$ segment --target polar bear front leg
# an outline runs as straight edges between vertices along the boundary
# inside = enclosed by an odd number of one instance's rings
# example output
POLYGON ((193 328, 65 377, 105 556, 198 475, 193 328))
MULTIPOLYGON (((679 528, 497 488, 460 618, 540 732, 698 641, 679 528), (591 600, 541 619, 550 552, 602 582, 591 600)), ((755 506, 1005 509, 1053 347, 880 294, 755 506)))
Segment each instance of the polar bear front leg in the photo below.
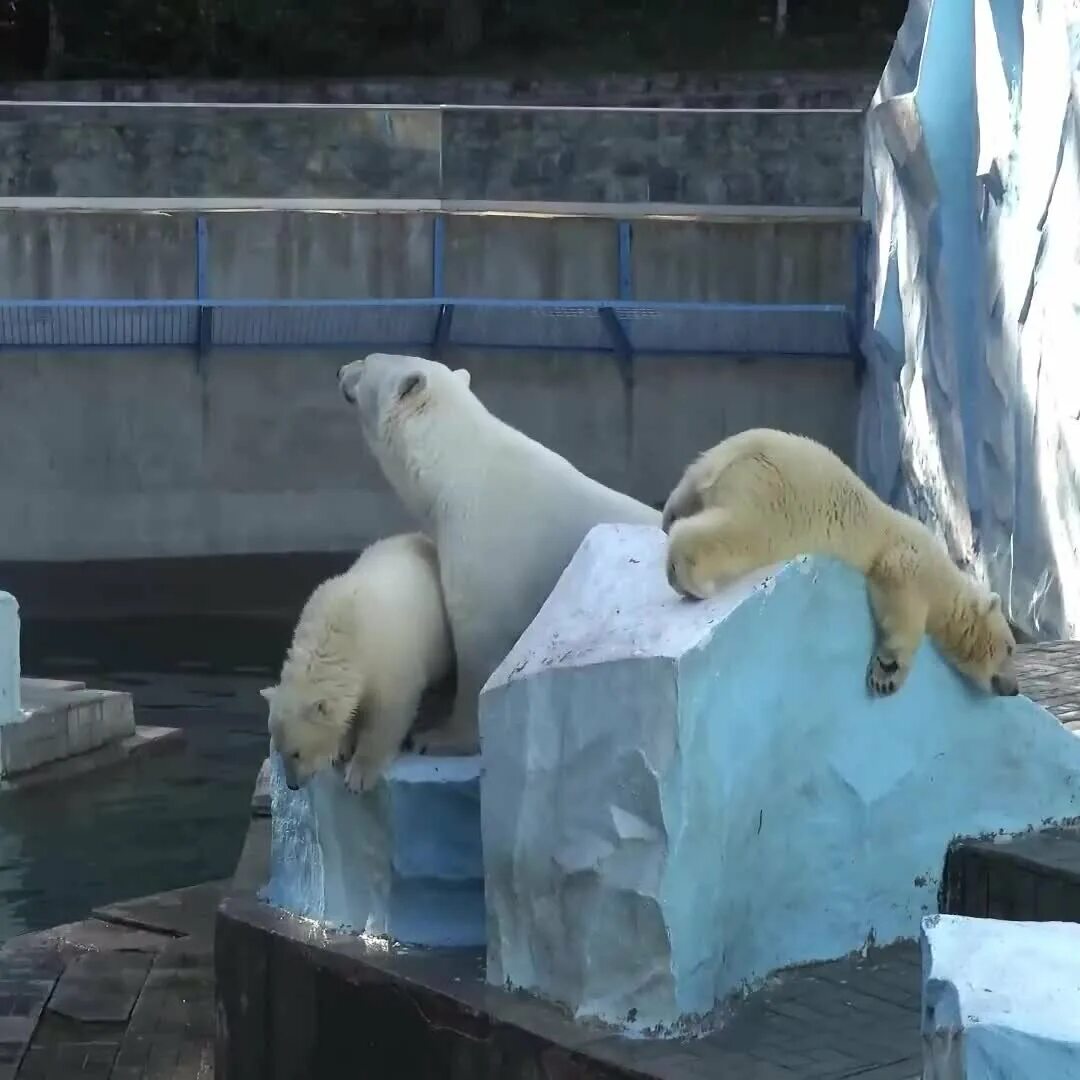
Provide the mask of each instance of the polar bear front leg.
POLYGON ((667 578, 672 589, 689 599, 707 599, 727 584, 763 564, 760 553, 755 553, 748 539, 734 523, 730 511, 713 508, 673 522, 670 528, 668 548, 667 578))
POLYGON ((399 752, 418 711, 419 698, 414 696, 397 701, 373 703, 356 720, 355 747, 346 767, 344 779, 349 790, 358 793, 372 789, 399 752))
POLYGON ((871 572, 867 579, 869 598, 876 625, 876 645, 867 672, 867 685, 873 694, 881 696, 893 694, 903 685, 910 671, 914 655, 924 634, 928 612, 927 607, 913 580, 871 572))

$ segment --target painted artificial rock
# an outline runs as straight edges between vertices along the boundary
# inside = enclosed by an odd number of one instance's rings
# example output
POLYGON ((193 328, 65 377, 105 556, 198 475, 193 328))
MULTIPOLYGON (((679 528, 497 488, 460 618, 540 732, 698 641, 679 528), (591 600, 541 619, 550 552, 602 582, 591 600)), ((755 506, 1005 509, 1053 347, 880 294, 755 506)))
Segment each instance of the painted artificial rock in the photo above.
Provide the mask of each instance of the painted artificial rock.
POLYGON ((665 582, 665 535, 650 527, 602 526, 592 529, 535 620, 485 687, 480 707, 483 753, 482 802, 490 982, 526 989, 568 1007, 577 1016, 665 1034, 708 1026, 716 1003, 790 965, 841 957, 867 944, 917 938, 922 916, 934 911, 946 850, 953 837, 1015 831, 1080 814, 1080 743, 1027 698, 990 698, 973 689, 924 641, 906 685, 894 697, 873 699, 864 685, 873 632, 864 580, 838 562, 801 559, 739 583, 704 604, 680 600, 665 582))
POLYGON ((439 946, 480 946, 486 938, 479 812, 479 759, 402 756, 390 767, 382 781, 368 794, 351 794, 336 769, 317 773, 305 787, 295 792, 285 786, 279 755, 272 753, 270 782, 272 813, 271 877, 262 897, 276 906, 334 928, 387 937, 404 944, 439 946))
POLYGON ((20 683, 20 630, 19 607, 15 597, 5 592, 0 592, 0 725, 16 722, 21 718, 20 683))
POLYGON ((922 932, 923 984, 922 1024, 925 1080, 998 1080, 1005 1077, 1080 1080, 1080 924, 1016 922, 937 915, 925 919, 922 932))

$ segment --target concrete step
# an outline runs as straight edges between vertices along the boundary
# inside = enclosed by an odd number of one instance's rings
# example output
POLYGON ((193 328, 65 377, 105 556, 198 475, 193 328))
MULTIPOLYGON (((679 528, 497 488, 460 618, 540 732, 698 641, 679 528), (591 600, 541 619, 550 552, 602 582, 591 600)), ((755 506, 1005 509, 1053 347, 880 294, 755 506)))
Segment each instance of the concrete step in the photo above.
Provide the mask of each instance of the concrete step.
POLYGON ((132 698, 128 693, 86 689, 63 689, 33 683, 20 686, 22 697, 22 720, 0 726, 0 775, 7 778, 38 768, 46 764, 82 754, 135 734, 135 723, 132 698))

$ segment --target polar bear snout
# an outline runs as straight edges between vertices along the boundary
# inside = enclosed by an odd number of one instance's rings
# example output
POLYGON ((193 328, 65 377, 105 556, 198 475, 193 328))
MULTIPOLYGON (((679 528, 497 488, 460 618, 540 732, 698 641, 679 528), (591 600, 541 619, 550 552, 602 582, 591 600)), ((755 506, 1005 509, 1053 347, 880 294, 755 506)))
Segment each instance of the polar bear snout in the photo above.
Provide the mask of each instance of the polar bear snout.
POLYGON ((1019 688, 1017 680, 1014 675, 1001 674, 994 674, 991 679, 991 688, 994 694, 998 696, 1019 696, 1019 688))

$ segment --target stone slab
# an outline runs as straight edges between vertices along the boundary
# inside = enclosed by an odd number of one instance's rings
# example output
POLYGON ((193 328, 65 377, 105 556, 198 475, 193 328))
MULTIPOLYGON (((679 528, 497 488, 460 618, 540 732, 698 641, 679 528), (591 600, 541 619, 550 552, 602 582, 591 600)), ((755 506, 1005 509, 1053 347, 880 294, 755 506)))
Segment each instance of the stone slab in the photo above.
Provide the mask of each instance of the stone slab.
POLYGON ((256 817, 251 820, 234 874, 232 883, 234 891, 247 891, 254 892, 263 887, 270 877, 270 856, 272 825, 270 817, 256 817))
POLYGON ((93 912, 94 917, 112 923, 177 936, 212 937, 216 910, 226 892, 229 883, 225 881, 212 881, 201 884, 95 908, 93 912))
POLYGON ((251 811, 254 816, 271 816, 271 767, 270 758, 266 757, 260 768, 256 781, 251 803, 251 811))
POLYGON ((59 979, 48 1005, 49 1012, 84 1022, 126 1023, 130 1015, 148 974, 152 960, 148 954, 135 952, 113 952, 109 953, 89 953, 74 960, 59 979))
POLYGON ((84 774, 119 765, 130 759, 175 749, 183 745, 186 737, 183 729, 139 725, 133 735, 113 740, 87 752, 49 762, 36 768, 0 780, 0 791, 24 790, 30 788, 64 782, 84 774))
POLYGON ((20 680, 21 693, 24 699, 43 692, 54 691, 70 691, 87 689, 85 682, 74 680, 35 678, 23 676, 20 680))
POLYGON ((922 936, 924 1077, 928 1080, 994 1080, 1004 1077, 1080 1080, 1080 924, 1050 922, 1011 922, 940 915, 924 919, 922 936))
POLYGON ((1052 715, 1025 698, 991 698, 964 681, 926 640, 900 693, 872 698, 864 680, 875 637, 863 577, 835 561, 801 559, 742 580, 704 604, 682 601, 665 581, 666 539, 658 528, 604 525, 591 530, 540 612, 489 681, 481 697, 483 839, 489 916, 489 978, 558 1001, 576 1015, 644 1031, 709 1028, 724 1000, 792 965, 839 958, 868 945, 917 938, 922 915, 936 911, 946 853, 954 838, 1015 832, 1080 816, 1080 746, 1052 715))

